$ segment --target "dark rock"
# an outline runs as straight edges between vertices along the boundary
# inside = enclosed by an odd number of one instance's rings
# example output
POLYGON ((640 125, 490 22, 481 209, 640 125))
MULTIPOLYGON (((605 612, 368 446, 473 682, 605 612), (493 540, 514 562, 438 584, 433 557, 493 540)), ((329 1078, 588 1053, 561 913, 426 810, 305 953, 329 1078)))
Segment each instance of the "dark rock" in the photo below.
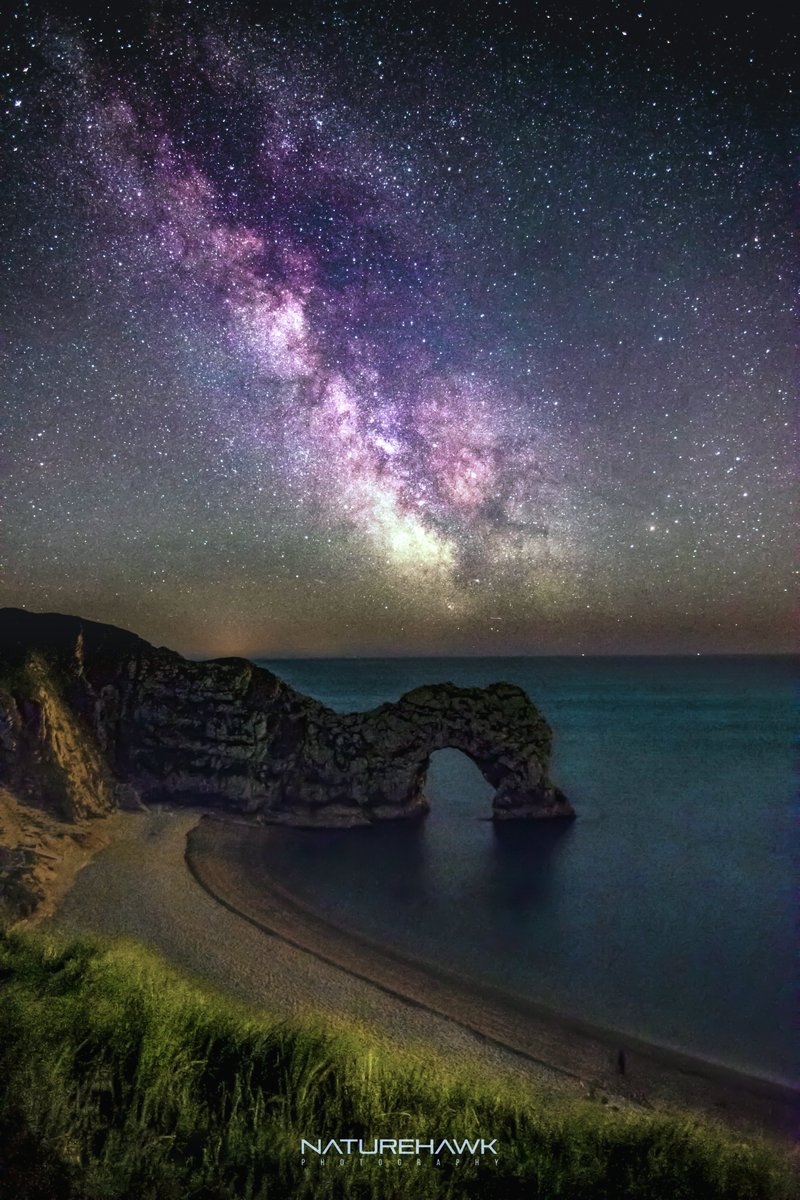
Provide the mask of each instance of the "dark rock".
POLYGON ((62 815, 76 817, 103 813, 117 805, 153 801, 195 803, 204 801, 268 821, 305 825, 352 825, 412 816, 428 810, 424 791, 430 753, 451 746, 469 755, 495 789, 494 819, 573 817, 571 805, 547 777, 552 730, 521 688, 502 682, 483 688, 460 688, 450 683, 421 687, 368 713, 338 714, 298 692, 270 672, 239 658, 194 663, 123 630, 74 617, 0 609, 0 780, 34 803, 56 806, 62 815))

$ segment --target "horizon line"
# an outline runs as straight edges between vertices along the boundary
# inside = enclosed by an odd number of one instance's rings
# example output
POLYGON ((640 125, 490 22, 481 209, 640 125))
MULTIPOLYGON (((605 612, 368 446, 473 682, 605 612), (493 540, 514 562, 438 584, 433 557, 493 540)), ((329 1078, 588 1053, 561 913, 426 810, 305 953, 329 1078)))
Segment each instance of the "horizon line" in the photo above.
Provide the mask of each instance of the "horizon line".
POLYGON ((624 651, 586 652, 529 652, 517 654, 485 654, 479 653, 453 654, 321 654, 251 653, 228 657, 241 657, 256 661, 409 661, 423 659, 433 660, 474 659, 510 660, 542 658, 693 658, 800 658, 800 651, 779 650, 775 651, 747 650, 743 651, 649 651, 628 652, 624 651))

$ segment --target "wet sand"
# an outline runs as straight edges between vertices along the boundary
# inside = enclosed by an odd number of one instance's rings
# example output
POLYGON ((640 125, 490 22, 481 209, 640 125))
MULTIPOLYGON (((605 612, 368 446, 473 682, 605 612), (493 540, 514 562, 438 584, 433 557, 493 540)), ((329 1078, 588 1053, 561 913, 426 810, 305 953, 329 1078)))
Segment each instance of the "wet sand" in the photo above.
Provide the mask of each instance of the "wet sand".
POLYGON ((598 1101, 656 1109, 678 1107, 705 1113, 735 1126, 784 1135, 797 1129, 798 1095, 792 1090, 557 1015, 528 1001, 454 975, 428 963, 414 962, 353 932, 332 925, 264 875, 259 849, 270 830, 183 811, 176 813, 120 814, 113 844, 84 869, 48 926, 67 932, 89 930, 108 935, 129 935, 154 947, 179 966, 226 991, 280 1015, 323 1014, 329 1022, 361 1023, 369 1040, 401 1045, 405 1053, 424 1059, 432 1053, 479 1071, 487 1067, 527 1078, 551 1090, 594 1096, 598 1101))

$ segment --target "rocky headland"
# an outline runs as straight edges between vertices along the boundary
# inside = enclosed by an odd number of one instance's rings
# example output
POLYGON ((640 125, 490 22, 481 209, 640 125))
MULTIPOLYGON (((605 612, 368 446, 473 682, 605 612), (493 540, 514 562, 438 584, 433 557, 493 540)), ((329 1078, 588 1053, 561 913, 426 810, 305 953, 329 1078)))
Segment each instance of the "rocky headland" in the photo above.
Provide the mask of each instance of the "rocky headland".
POLYGON ((259 821, 310 826, 352 826, 419 815, 427 810, 425 783, 431 753, 446 746, 460 749, 474 761, 495 790, 492 808, 494 820, 573 817, 570 803, 548 777, 551 729, 524 691, 502 682, 483 688, 459 688, 448 682, 418 688, 369 712, 341 714, 300 693, 269 671, 237 657, 196 663, 120 629, 71 616, 4 609, 0 611, 0 785, 23 806, 63 822, 82 823, 138 803, 206 804, 259 821))

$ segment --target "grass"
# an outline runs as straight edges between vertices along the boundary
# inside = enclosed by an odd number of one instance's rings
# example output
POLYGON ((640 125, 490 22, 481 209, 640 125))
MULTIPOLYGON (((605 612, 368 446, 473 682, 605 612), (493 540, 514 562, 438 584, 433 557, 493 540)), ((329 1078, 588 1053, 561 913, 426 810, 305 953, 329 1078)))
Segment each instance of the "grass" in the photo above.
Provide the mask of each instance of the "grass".
POLYGON ((267 1200, 343 1197, 354 1200, 477 1198, 481 1200, 656 1200, 783 1200, 798 1195, 787 1165, 773 1147, 694 1120, 616 1111, 590 1101, 565 1102, 498 1078, 474 1078, 444 1066, 420 1065, 388 1050, 376 1050, 353 1032, 332 1032, 308 1022, 287 1024, 250 1011, 181 977, 154 955, 135 944, 53 940, 40 934, 13 932, 0 935, 0 1195, 27 1200, 267 1200), (358 1157, 302 1169, 299 1138, 336 1137, 497 1138, 498 1159, 456 1163, 445 1154, 436 1165, 362 1165, 358 1157))

